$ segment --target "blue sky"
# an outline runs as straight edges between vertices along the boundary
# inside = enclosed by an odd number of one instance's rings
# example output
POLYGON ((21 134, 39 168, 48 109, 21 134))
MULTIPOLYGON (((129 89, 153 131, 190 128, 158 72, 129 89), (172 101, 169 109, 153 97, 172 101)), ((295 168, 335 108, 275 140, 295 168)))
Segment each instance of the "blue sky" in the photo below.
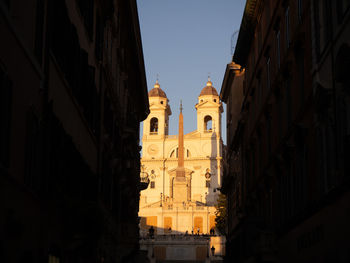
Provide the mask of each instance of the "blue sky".
MULTIPOLYGON (((169 134, 178 134, 178 117, 180 100, 183 100, 184 126, 184 132, 187 133, 196 130, 196 113, 195 106, 198 97, 207 80, 209 72, 214 87, 220 92, 226 66, 231 60, 231 35, 239 29, 246 0, 137 0, 147 80, 148 90, 152 89, 158 74, 161 87, 166 93, 173 113, 170 117, 169 134)), ((224 143, 226 140, 226 114, 224 111, 222 127, 224 143)))

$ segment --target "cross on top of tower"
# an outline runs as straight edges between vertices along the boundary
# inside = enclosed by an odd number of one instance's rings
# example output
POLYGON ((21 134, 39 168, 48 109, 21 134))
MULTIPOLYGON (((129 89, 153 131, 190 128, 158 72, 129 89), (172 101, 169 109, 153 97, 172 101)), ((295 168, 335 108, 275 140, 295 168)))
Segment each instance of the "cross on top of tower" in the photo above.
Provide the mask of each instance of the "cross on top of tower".
POLYGON ((154 88, 160 88, 159 79, 159 74, 157 74, 156 82, 154 86, 154 88))
POLYGON ((212 86, 211 78, 210 77, 210 72, 208 72, 208 77, 207 86, 212 86))

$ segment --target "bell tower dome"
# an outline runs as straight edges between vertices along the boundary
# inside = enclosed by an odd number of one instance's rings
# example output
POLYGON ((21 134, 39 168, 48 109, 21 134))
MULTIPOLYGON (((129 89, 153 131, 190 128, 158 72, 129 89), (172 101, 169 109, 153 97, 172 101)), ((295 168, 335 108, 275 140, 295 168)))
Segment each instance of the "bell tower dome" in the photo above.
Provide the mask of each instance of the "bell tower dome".
POLYGON ((169 122, 169 117, 171 114, 171 109, 168 103, 169 101, 164 91, 160 87, 160 85, 157 79, 153 89, 150 90, 148 94, 149 97, 150 113, 147 118, 143 123, 143 137, 147 136, 151 136, 156 139, 157 138, 163 137, 168 134, 169 126, 168 128, 169 122))
POLYGON ((211 135, 214 131, 221 138, 221 113, 223 112, 223 108, 218 94, 216 90, 213 86, 209 76, 205 87, 202 90, 198 98, 198 102, 195 107, 197 111, 197 131, 204 135, 206 134, 211 135))

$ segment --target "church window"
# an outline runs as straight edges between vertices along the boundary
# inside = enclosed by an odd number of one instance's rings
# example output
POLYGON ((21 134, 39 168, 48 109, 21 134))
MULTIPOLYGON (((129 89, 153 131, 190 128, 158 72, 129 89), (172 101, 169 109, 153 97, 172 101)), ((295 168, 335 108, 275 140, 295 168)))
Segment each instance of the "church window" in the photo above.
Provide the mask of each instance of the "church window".
MULTIPOLYGON (((178 158, 178 148, 177 148, 173 150, 172 150, 170 154, 170 158, 178 158)), ((185 156, 187 157, 191 157, 191 153, 188 149, 184 149, 184 154, 186 154, 185 156)))
POLYGON ((205 115, 204 122, 204 127, 205 131, 211 132, 212 130, 212 117, 208 115, 206 117, 205 115))
POLYGON ((216 99, 214 99, 214 102, 216 102, 216 99))
POLYGON ((155 188, 155 181, 151 181, 150 184, 150 188, 153 189, 155 188))
POLYGON ((163 101, 159 102, 162 104, 163 104, 163 101))
POLYGON ((151 119, 150 124, 150 130, 151 134, 157 134, 158 132, 158 119, 154 117, 154 118, 151 119))

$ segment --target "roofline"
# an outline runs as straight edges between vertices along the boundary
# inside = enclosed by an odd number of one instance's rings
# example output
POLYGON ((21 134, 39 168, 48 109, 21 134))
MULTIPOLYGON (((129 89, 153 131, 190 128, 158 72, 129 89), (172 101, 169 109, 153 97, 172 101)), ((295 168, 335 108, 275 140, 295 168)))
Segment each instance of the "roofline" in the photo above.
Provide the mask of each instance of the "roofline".
POLYGON ((138 65, 140 74, 140 78, 141 88, 140 86, 141 95, 143 99, 144 105, 140 105, 138 106, 143 107, 142 111, 141 121, 145 120, 150 112, 149 108, 148 93, 146 76, 145 69, 144 58, 142 44, 141 34, 140 29, 140 25, 138 15, 138 10, 136 0, 127 1, 130 3, 130 7, 132 18, 134 35, 136 42, 136 49, 138 60, 138 65))
POLYGON ((257 0, 247 0, 244 11, 237 41, 235 51, 233 56, 233 60, 239 64, 245 67, 247 59, 251 46, 255 28, 257 23, 258 9, 262 2, 263 1, 257 0))
POLYGON ((241 66, 238 64, 236 64, 232 61, 231 63, 227 64, 223 81, 222 86, 220 92, 220 98, 223 102, 227 103, 228 96, 229 94, 229 90, 232 83, 236 74, 237 69, 238 70, 240 71, 241 70, 241 66))

